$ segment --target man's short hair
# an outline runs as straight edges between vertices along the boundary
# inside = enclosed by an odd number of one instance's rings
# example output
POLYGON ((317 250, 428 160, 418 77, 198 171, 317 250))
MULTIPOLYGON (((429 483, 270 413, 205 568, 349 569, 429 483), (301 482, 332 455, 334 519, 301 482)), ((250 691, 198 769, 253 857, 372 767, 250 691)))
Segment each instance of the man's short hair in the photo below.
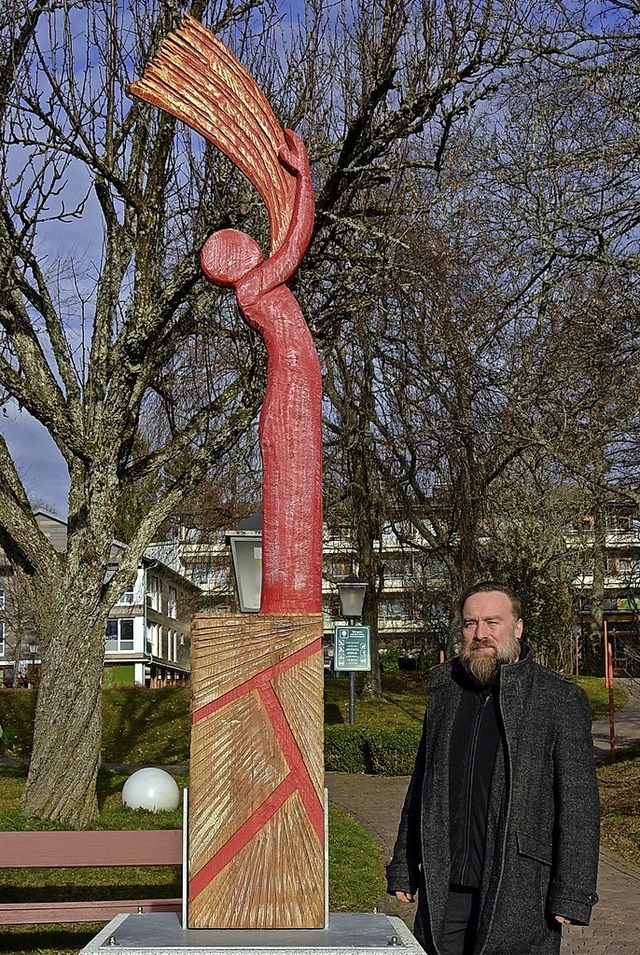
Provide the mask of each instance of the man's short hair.
POLYGON ((460 616, 462 619, 464 606, 468 598, 477 593, 485 593, 497 591, 505 594, 510 600, 513 614, 516 620, 520 619, 522 615, 522 604, 521 599, 517 593, 507 586, 495 581, 482 581, 467 587, 460 596, 458 605, 460 616))

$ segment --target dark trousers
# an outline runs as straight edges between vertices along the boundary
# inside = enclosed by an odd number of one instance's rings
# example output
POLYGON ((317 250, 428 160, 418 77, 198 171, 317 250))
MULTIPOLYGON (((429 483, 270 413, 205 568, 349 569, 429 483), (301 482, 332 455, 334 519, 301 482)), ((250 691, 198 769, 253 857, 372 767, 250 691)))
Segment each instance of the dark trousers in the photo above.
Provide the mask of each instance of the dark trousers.
POLYGON ((444 931, 440 951, 441 955, 472 955, 476 939, 478 910, 478 891, 462 887, 450 886, 445 913, 444 931))

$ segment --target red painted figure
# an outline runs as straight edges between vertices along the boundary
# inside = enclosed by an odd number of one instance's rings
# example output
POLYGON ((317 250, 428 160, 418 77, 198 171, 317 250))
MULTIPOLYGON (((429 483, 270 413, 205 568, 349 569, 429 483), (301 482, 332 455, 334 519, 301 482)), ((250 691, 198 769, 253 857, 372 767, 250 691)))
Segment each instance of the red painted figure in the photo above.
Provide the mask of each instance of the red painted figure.
POLYGON ((314 219, 313 191, 307 154, 301 139, 290 130, 284 130, 286 146, 281 147, 278 156, 281 165, 295 178, 295 200, 289 229, 280 247, 266 261, 253 237, 236 230, 221 230, 208 238, 201 252, 201 267, 210 282, 234 289, 243 318, 262 336, 267 351, 267 386, 260 416, 259 434, 263 466, 263 556, 261 612, 321 612, 322 536, 322 381, 318 357, 309 329, 296 300, 285 284, 296 273, 311 238, 314 219))

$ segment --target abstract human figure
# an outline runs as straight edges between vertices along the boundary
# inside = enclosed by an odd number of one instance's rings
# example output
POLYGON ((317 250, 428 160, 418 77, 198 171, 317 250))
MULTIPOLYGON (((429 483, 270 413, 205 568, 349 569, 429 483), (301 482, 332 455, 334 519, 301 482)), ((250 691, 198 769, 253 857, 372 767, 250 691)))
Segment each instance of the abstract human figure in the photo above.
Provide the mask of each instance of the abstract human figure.
POLYGON ((289 229, 280 248, 266 260, 252 236, 229 228, 213 234, 205 243, 200 260, 204 274, 217 285, 234 289, 240 310, 249 325, 261 335, 267 350, 267 386, 260 416, 259 436, 263 465, 263 574, 261 608, 262 612, 320 612, 321 596, 317 583, 321 574, 321 537, 309 531, 322 525, 321 498, 322 465, 320 444, 322 379, 316 349, 299 305, 285 283, 294 275, 310 241, 314 214, 313 194, 307 154, 302 141, 291 130, 284 130, 287 145, 279 150, 279 161, 296 179, 295 199, 289 229))
POLYGON ((322 493, 321 374, 316 350, 299 306, 285 283, 296 273, 311 238, 314 215, 313 191, 306 149, 294 132, 281 129, 266 99, 248 73, 221 42, 187 14, 180 29, 167 36, 142 78, 130 87, 131 92, 182 119, 216 145, 249 177, 266 203, 271 225, 271 254, 266 260, 254 238, 235 230, 223 230, 211 236, 203 246, 201 262, 204 273, 214 284, 234 289, 243 318, 261 335, 267 351, 267 387, 260 417, 260 444, 263 466, 263 559, 261 612, 321 612, 322 493))

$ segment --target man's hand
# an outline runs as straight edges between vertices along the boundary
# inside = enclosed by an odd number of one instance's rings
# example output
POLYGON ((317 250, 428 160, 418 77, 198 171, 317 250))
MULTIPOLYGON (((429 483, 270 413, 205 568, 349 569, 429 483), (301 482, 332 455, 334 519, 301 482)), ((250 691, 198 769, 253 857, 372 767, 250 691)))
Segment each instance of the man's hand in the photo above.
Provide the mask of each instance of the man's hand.
POLYGON ((559 915, 555 915, 554 917, 557 922, 561 924, 572 924, 572 920, 568 918, 559 915))
POLYGON ((395 896, 400 902, 407 903, 413 903, 415 900, 415 895, 410 893, 406 893, 401 891, 396 891, 395 896))

